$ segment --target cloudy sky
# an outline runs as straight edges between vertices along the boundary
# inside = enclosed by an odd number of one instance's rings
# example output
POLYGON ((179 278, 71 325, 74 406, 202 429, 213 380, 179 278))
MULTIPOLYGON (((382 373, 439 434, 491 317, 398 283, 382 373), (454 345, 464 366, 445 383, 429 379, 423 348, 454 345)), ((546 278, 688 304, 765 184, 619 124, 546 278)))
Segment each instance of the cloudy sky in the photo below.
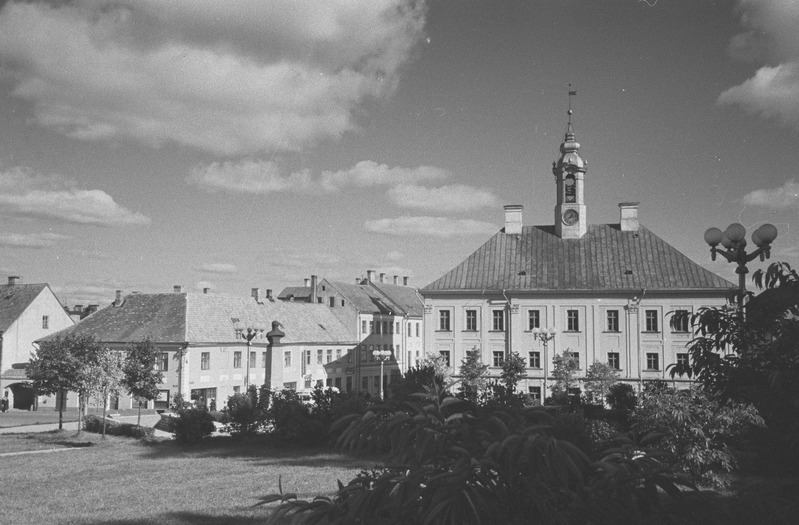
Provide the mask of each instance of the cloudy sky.
POLYGON ((350 282, 370 269, 409 277, 421 287, 456 265, 503 225, 503 204, 523 204, 525 224, 552 224, 555 199, 551 166, 565 131, 568 83, 573 83, 574 127, 588 166, 586 196, 590 223, 618 222, 618 202, 639 200, 642 223, 698 262, 728 278, 735 278, 730 264, 711 261, 701 236, 706 228, 738 221, 751 229, 768 220, 780 229, 772 257, 799 266, 799 178, 794 157, 799 149, 799 3, 782 0, 642 0, 578 1, 405 0, 245 1, 76 0, 71 2, 5 2, 0 9, 0 276, 21 275, 25 282, 48 282, 68 304, 112 301, 114 291, 171 291, 173 285, 244 294, 252 287, 281 289, 313 274, 350 282))

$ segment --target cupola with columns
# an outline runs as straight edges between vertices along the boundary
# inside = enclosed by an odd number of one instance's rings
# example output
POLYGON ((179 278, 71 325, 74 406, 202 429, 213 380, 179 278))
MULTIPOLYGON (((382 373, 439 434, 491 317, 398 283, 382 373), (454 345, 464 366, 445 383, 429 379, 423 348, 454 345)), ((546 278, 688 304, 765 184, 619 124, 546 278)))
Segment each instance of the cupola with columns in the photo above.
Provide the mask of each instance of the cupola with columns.
POLYGON ((587 164, 578 153, 580 145, 576 140, 571 121, 571 98, 576 92, 570 91, 567 129, 564 140, 560 147, 561 154, 558 160, 554 162, 552 170, 554 175, 557 188, 557 203, 555 209, 555 229, 558 236, 564 239, 578 239, 584 236, 587 230, 586 207, 584 201, 584 177, 587 168, 587 164))

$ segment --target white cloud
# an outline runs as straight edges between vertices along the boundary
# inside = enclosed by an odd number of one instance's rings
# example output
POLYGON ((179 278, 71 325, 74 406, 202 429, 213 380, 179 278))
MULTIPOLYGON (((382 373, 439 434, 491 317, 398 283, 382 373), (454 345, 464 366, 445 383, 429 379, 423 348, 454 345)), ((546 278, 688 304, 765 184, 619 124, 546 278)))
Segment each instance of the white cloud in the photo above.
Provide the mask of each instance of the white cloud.
POLYGON ((195 269, 198 271, 206 273, 221 274, 232 274, 237 272, 237 268, 234 264, 226 263, 207 263, 195 269))
POLYGON ((71 182, 55 176, 48 177, 36 175, 23 168, 17 168, 0 173, 0 204, 3 215, 15 217, 28 217, 55 220, 76 224, 105 226, 127 224, 150 224, 149 218, 139 213, 131 211, 117 204, 111 196, 101 190, 86 190, 73 187, 71 182))
POLYGON ((416 183, 424 181, 433 181, 445 179, 449 176, 446 171, 439 168, 424 166, 413 168, 391 167, 371 161, 361 161, 352 168, 335 172, 326 171, 321 174, 321 186, 328 191, 337 191, 346 186, 367 187, 416 183))
POLYGON ((430 188, 409 184, 401 184, 389 190, 388 194, 390 199, 397 205, 404 208, 410 208, 430 210, 445 212, 461 212, 485 207, 498 206, 499 199, 487 189, 482 189, 460 184, 449 185, 436 188, 430 188))
POLYGON ((484 235, 497 233, 499 229, 494 225, 486 222, 474 220, 456 220, 440 217, 418 216, 418 217, 404 216, 392 219, 388 218, 365 222, 366 231, 395 236, 422 236, 442 238, 475 235, 484 235))
POLYGON ((304 191, 311 187, 310 173, 306 171, 297 172, 287 176, 281 175, 280 168, 276 163, 269 161, 260 161, 247 160, 238 162, 213 163, 209 165, 195 167, 187 178, 187 182, 198 186, 208 191, 222 190, 231 193, 249 193, 266 194, 285 191, 304 191))
POLYGON ((221 2, 202 1, 109 0, 62 3, 8 2, 0 11, 0 57, 15 83, 13 94, 32 103, 35 122, 80 140, 95 140, 125 137, 156 146, 169 141, 229 156, 268 150, 297 150, 322 138, 337 137, 354 127, 352 112, 365 99, 389 96, 396 87, 401 67, 411 59, 414 47, 423 36, 425 5, 419 0, 331 0, 324 2, 293 0, 221 2))
POLYGON ((718 98, 718 103, 737 105, 749 112, 767 118, 775 118, 785 125, 799 127, 799 32, 795 31, 799 24, 799 3, 782 0, 739 0, 738 9, 745 31, 732 38, 729 50, 734 57, 750 61, 759 60, 768 64, 759 68, 751 78, 724 91, 718 98))
POLYGON ((781 187, 770 189, 759 189, 751 192, 743 197, 742 202, 747 205, 764 207, 774 209, 782 209, 795 207, 799 207, 799 184, 794 180, 789 180, 781 187))
POLYGON ((0 246, 16 248, 43 248, 51 246, 62 240, 68 239, 69 236, 53 233, 34 233, 28 234, 6 233, 0 232, 0 246))

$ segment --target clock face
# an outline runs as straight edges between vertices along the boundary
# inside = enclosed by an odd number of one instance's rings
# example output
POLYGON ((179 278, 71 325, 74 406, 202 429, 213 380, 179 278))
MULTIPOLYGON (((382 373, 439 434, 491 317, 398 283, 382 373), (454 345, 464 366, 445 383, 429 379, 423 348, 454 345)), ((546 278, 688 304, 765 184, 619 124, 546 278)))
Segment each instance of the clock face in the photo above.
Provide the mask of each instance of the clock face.
POLYGON ((568 209, 562 213, 562 220, 565 225, 570 226, 575 224, 579 219, 579 215, 577 211, 573 209, 568 209))

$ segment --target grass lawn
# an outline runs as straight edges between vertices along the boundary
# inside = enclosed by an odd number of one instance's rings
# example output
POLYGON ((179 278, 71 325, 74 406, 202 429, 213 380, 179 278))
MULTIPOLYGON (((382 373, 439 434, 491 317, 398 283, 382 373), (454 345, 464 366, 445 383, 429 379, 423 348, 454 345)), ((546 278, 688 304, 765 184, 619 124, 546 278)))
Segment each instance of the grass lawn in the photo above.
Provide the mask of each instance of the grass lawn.
POLYGON ((51 523, 68 524, 197 524, 233 524, 262 523, 267 514, 266 508, 253 506, 261 496, 278 492, 278 479, 282 478, 283 492, 295 492, 301 498, 332 494, 336 489, 336 479, 347 481, 363 468, 369 468, 378 462, 374 458, 352 457, 322 449, 295 449, 271 448, 259 441, 234 441, 228 437, 212 438, 196 447, 182 448, 173 441, 140 442, 132 439, 110 436, 103 440, 99 436, 85 433, 77 440, 74 432, 54 432, 40 434, 0 435, 0 452, 28 450, 74 446, 92 442, 94 446, 82 446, 78 449, 50 454, 30 454, 0 457, 2 480, 0 484, 0 523, 29 524, 51 523))

